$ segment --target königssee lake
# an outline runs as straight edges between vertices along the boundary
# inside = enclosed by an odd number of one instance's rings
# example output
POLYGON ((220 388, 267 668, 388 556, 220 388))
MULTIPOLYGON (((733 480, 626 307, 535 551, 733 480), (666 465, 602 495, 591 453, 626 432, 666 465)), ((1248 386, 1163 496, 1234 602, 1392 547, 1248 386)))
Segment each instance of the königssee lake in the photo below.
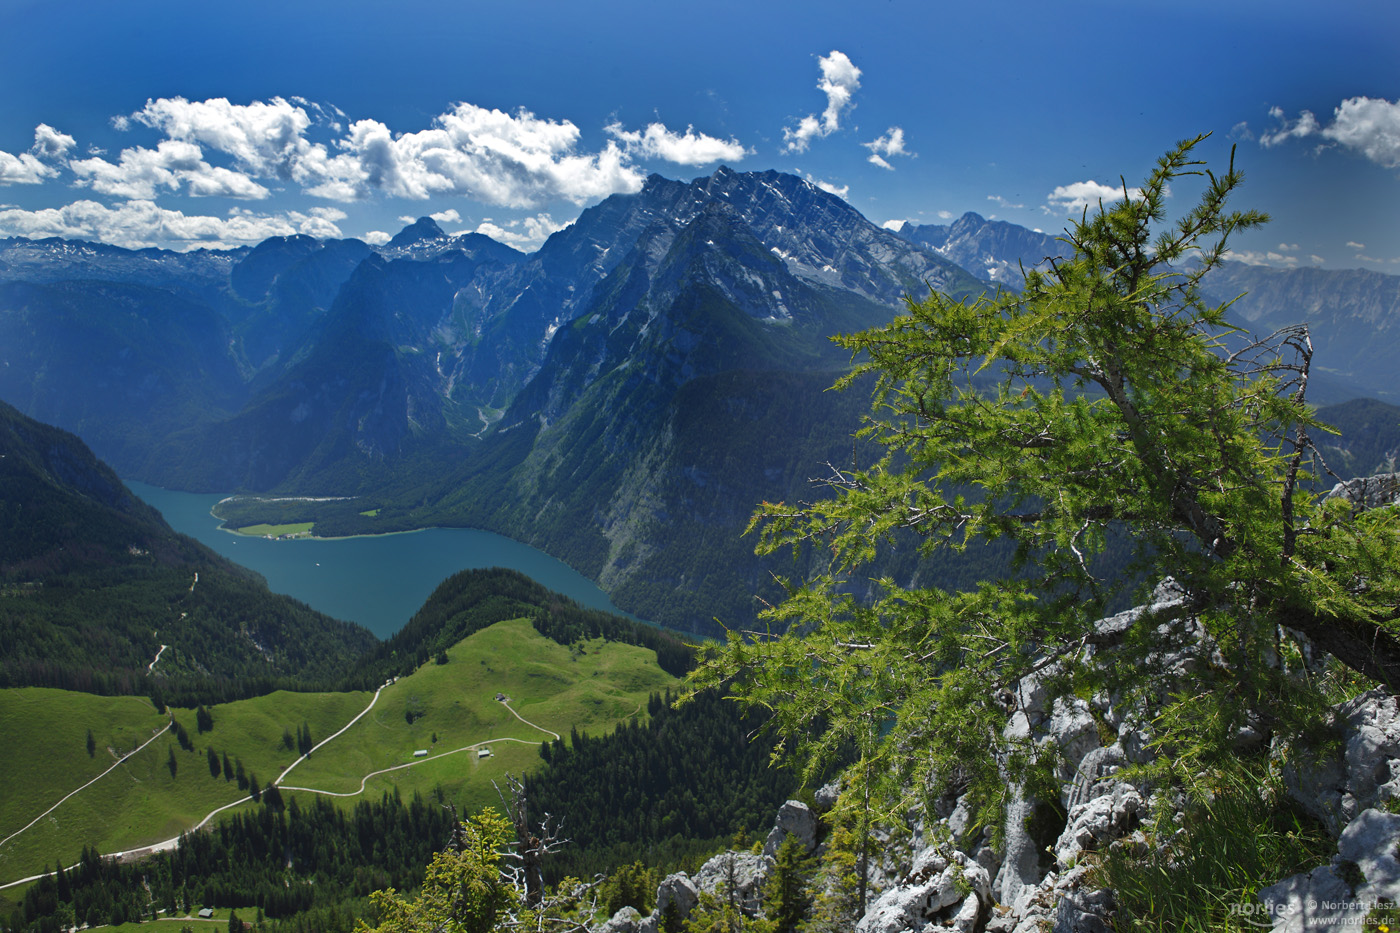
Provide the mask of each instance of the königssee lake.
POLYGON ((442 580, 463 569, 493 567, 513 568, 586 606, 622 614, 595 584, 563 563, 534 548, 493 533, 470 529, 442 528, 387 535, 332 539, 307 538, 278 541, 226 532, 209 510, 225 496, 175 492, 128 480, 125 485, 159 511, 176 531, 194 538, 229 559, 263 575, 272 591, 293 597, 333 617, 362 624, 384 639, 402 627, 442 580))

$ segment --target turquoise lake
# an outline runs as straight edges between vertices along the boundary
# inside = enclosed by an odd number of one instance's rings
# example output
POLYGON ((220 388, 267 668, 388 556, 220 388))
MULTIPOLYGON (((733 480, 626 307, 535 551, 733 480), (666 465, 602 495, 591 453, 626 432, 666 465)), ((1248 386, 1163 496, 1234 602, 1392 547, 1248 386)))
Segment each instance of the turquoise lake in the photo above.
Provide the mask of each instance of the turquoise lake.
POLYGON ((231 560, 264 575, 272 591, 291 596, 333 617, 362 624, 383 639, 402 627, 443 579, 463 569, 502 567, 515 569, 588 607, 622 614, 595 584, 565 564, 536 549, 496 534, 472 529, 442 528, 397 534, 336 539, 296 539, 279 541, 224 532, 210 511, 223 495, 174 492, 128 480, 125 484, 142 499, 159 510, 173 529, 196 539, 231 560))

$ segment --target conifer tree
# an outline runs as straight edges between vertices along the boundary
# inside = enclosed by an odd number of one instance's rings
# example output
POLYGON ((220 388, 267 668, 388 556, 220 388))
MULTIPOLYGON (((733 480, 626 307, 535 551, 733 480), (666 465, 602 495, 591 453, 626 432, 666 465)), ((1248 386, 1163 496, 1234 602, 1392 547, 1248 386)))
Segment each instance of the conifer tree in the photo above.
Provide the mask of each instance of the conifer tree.
POLYGON ((449 848, 437 854, 429 866, 418 896, 410 901, 392 888, 370 894, 370 900, 379 923, 371 928, 361 920, 356 925, 356 933, 416 933, 421 930, 451 929, 469 933, 491 933, 505 913, 519 903, 517 891, 503 877, 500 870, 501 851, 509 839, 510 824, 489 807, 472 819, 461 823, 449 848))
POLYGON ((810 912, 811 900, 807 891, 806 864, 808 860, 803 845, 795 835, 788 834, 776 852, 774 864, 765 887, 763 902, 764 914, 772 924, 774 933, 795 933, 810 912))
POLYGON ((1033 780, 1052 766, 1042 748, 1005 728, 1015 708, 1004 696, 1032 671, 1049 671, 1052 696, 1107 694, 1124 708, 1153 703, 1159 769, 1187 775, 1231 758, 1233 738, 1247 725, 1286 740, 1319 723, 1325 705, 1313 677, 1288 659, 1319 648, 1366 677, 1400 688, 1400 517, 1394 509, 1361 510, 1318 493, 1312 433, 1322 430, 1305 397, 1314 349, 1303 325, 1258 340, 1228 325, 1225 306, 1204 299, 1200 282, 1226 259, 1232 235, 1265 222, 1265 215, 1226 206, 1242 179, 1233 162, 1218 175, 1193 156, 1203 137, 1174 146, 1142 184, 1074 223, 1066 238, 1074 254, 1027 273, 1024 291, 958 302, 934 293, 888 325, 837 339, 863 361, 838 386, 871 377, 874 405, 861 434, 885 450, 875 462, 834 468, 824 480, 828 499, 763 505, 753 520, 762 553, 806 549, 830 561, 766 614, 778 637, 747 641, 736 633, 707 657, 694 685, 729 684, 742 701, 774 711, 773 725, 810 780, 852 748, 860 758, 853 777, 869 784, 883 814, 954 790, 971 792, 979 821, 996 826, 1007 783, 1033 780), (890 578, 866 580, 882 549, 914 546, 925 560, 989 543, 1011 550, 1014 564, 971 590, 950 592, 890 578), (1109 633, 1095 626, 1110 606, 1140 601, 1167 575, 1185 591, 1184 609, 1109 633), (1183 670, 1145 667, 1171 645, 1199 638, 1224 661, 1183 670), (1197 205, 1169 221, 1167 195, 1184 189, 1203 181, 1197 205), (1103 573, 1109 555, 1121 566, 1103 573))

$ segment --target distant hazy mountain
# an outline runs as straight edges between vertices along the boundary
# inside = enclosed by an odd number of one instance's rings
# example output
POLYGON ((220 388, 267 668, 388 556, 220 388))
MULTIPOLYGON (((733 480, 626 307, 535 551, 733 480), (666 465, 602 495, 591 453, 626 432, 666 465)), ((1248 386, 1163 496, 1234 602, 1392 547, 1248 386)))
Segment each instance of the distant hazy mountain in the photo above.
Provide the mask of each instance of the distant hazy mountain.
MULTIPOLYGON (((1363 396, 1400 399, 1400 386, 1394 378, 1392 361, 1400 347, 1400 277, 1364 270, 1285 269, 1228 262, 1203 280, 1205 295, 1219 303, 1237 299, 1231 309, 1232 319, 1260 337, 1292 324, 1309 323, 1315 349, 1313 398, 1329 404, 1363 396)), ((1019 288, 1024 282, 1021 265, 1028 269, 1053 256, 1067 255, 1072 251, 1062 239, 1005 222, 987 220, 970 212, 948 226, 905 224, 899 235, 961 265, 982 280, 1019 288)))
POLYGON ((1316 413, 1319 419, 1339 431, 1341 435, 1317 434, 1314 439, 1322 450, 1328 466, 1336 476, 1324 478, 1322 485, 1331 485, 1332 480, 1344 480, 1400 470, 1400 407, 1373 399, 1359 399, 1320 408, 1316 413))
POLYGON ((1326 397, 1314 396, 1320 401, 1339 401, 1365 395, 1400 402, 1400 381, 1397 377, 1395 362, 1400 356, 1400 277, 1365 270, 1279 269, 1230 262, 1203 282, 1208 295, 1221 302, 1240 296, 1231 309, 1235 318, 1256 334, 1265 335, 1292 324, 1309 323, 1315 353, 1314 366, 1320 377, 1326 397))
POLYGON ((967 212, 951 225, 922 225, 906 223, 898 232, 901 237, 936 253, 966 269, 979 279, 1018 289, 1024 284, 1023 269, 1028 270, 1044 263, 1047 258, 1071 254, 1070 246, 1055 236, 1032 230, 1008 222, 988 220, 973 212, 967 212))

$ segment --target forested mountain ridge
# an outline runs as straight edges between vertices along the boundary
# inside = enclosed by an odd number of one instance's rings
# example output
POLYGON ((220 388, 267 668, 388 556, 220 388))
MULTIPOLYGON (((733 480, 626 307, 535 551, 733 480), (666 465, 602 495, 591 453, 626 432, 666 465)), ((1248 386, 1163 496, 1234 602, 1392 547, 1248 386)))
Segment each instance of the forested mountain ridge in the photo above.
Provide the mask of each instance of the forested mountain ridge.
POLYGON ((293 683, 309 686, 337 681, 344 666, 374 645, 374 637, 361 627, 327 617, 292 599, 270 593, 261 579, 172 530, 155 510, 140 501, 72 434, 38 423, 0 402, 0 645, 0 686, 57 686, 100 693, 159 693, 172 699, 193 694, 207 701, 262 692, 293 683))

